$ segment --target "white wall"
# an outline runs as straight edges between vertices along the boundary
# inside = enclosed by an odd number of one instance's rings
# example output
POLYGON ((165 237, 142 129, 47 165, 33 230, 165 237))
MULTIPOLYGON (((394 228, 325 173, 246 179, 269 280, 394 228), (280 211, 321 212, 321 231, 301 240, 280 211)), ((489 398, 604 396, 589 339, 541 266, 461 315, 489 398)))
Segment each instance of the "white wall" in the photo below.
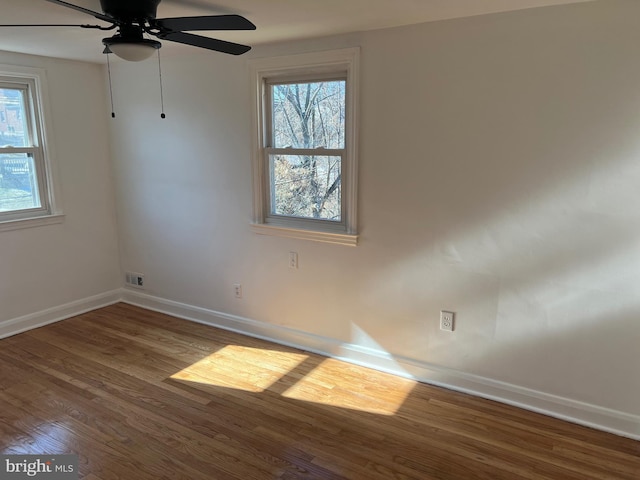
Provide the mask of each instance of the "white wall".
POLYGON ((360 45, 362 49, 362 82, 360 148, 360 245, 355 248, 255 235, 248 229, 251 216, 250 104, 246 59, 206 53, 163 60, 167 119, 161 121, 155 62, 114 66, 117 119, 112 125, 123 268, 145 274, 148 295, 385 351, 421 365, 440 367, 637 417, 640 413, 640 321, 640 69, 639 2, 611 1, 492 15, 354 35, 256 48, 253 57, 360 45), (438 331, 439 310, 457 311, 457 330, 452 334, 438 331), (288 251, 298 251, 300 269, 288 269, 288 251), (233 283, 243 284, 244 299, 233 298, 233 283))
MULTIPOLYGON (((32 56, 0 52, 0 63, 45 69, 48 86, 51 121, 47 126, 51 132, 57 177, 65 218, 61 224, 0 232, 0 333, 8 322, 51 309, 62 309, 66 305, 102 295, 121 286, 113 191, 112 171, 109 161, 109 150, 104 92, 104 78, 101 66, 32 56)), ((19 322, 8 331, 18 331, 24 326, 19 322)))

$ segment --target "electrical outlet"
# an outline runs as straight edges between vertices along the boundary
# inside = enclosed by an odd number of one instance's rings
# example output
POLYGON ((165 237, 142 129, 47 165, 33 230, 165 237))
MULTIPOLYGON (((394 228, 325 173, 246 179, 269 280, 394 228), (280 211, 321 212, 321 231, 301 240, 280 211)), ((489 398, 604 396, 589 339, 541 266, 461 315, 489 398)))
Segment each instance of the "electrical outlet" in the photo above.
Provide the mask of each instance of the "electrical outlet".
POLYGON ((440 329, 446 331, 452 332, 454 329, 454 316, 455 316, 454 312, 444 311, 444 310, 440 312, 440 329))
POLYGON ((298 256, 297 252, 289 252, 289 268, 293 269, 297 269, 298 267, 298 256))
POLYGON ((242 298, 242 285, 240 284, 235 284, 233 285, 234 289, 234 294, 236 298, 242 298))

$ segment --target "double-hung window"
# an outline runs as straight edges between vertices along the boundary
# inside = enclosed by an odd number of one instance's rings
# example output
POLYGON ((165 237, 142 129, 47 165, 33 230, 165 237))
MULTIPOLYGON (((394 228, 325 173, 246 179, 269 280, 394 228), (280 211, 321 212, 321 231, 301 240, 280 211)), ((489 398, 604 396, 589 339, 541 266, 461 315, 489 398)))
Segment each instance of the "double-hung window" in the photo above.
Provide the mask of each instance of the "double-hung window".
POLYGON ((258 233, 284 236, 351 245, 357 242, 356 216, 357 178, 356 98, 358 49, 343 50, 257 60, 252 63, 255 89, 256 142, 254 164, 254 230, 258 233))
POLYGON ((41 98, 43 73, 36 69, 26 69, 22 67, 10 67, 0 66, 0 229, 9 222, 51 216, 53 212, 49 166, 44 143, 43 107, 41 98))

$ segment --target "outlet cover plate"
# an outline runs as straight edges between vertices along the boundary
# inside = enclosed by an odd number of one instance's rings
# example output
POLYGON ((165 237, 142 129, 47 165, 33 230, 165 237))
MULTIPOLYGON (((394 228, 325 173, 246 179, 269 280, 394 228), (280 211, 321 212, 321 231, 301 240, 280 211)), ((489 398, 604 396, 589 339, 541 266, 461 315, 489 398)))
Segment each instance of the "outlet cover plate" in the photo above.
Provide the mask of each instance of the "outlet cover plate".
POLYGON ((442 310, 440 313, 440 329, 446 331, 453 332, 454 328, 454 321, 455 313, 453 312, 442 310))

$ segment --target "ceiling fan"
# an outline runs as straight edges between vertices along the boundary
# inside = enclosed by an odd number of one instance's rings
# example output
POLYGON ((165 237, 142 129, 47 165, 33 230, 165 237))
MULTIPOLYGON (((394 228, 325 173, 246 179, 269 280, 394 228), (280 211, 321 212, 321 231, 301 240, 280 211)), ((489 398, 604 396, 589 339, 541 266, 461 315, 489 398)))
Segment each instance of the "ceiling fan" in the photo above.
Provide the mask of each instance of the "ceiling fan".
POLYGON ((255 30, 256 26, 250 21, 239 15, 224 15, 180 17, 156 19, 157 8, 161 0, 100 0, 102 12, 98 12, 60 0, 46 0, 46 1, 90 15, 99 20, 106 22, 110 26, 90 25, 4 25, 1 26, 73 26, 90 29, 109 30, 118 29, 116 34, 101 41, 105 46, 103 53, 113 53, 119 57, 129 61, 140 61, 150 57, 162 45, 159 41, 143 37, 145 33, 156 37, 161 40, 166 40, 234 55, 240 55, 250 50, 249 46, 184 32, 187 31, 244 30, 255 30))

